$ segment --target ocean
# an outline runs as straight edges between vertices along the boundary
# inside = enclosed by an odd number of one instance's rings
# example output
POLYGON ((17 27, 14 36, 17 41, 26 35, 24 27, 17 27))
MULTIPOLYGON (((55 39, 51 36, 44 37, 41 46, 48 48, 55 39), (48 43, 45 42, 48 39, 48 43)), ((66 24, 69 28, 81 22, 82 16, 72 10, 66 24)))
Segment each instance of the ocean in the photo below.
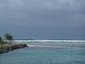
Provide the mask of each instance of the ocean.
POLYGON ((16 50, 8 52, 9 53, 0 54, 0 64, 85 64, 85 41, 83 40, 15 40, 14 43, 24 43, 28 44, 29 47, 16 50))

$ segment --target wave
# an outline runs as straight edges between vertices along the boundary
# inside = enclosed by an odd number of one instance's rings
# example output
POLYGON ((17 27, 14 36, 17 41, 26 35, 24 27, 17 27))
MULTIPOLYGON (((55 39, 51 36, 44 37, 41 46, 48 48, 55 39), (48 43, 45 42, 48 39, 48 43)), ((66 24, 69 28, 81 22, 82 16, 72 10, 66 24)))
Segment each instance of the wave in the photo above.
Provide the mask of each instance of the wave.
POLYGON ((58 47, 56 46, 51 46, 39 45, 27 45, 30 47, 58 47))
POLYGON ((58 47, 56 48, 60 47, 62 48, 66 47, 70 48, 68 47, 82 47, 83 48, 84 47, 85 49, 85 40, 14 40, 16 44, 17 43, 24 43, 28 45, 30 47, 52 47, 50 48, 55 47, 55 48, 58 47))
POLYGON ((51 48, 64 49, 80 49, 85 48, 85 47, 75 46, 55 46, 43 45, 26 45, 30 48, 51 48))
MULTIPOLYGON (((68 46, 51 46, 39 45, 28 45, 28 47, 42 47, 53 48, 64 48, 68 46)), ((70 48, 70 47, 69 46, 69 48, 70 48)))
POLYGON ((59 43, 57 42, 62 43, 85 43, 85 40, 14 40, 15 42, 19 42, 20 44, 20 42, 33 43, 59 43))

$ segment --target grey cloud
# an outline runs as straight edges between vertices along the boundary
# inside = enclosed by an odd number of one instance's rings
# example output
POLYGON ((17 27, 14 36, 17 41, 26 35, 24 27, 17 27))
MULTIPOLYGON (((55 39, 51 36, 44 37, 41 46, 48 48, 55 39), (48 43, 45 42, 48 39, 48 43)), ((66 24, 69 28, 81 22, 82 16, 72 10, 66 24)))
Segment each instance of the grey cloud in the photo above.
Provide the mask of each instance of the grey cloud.
POLYGON ((82 36, 83 33, 85 29, 84 30, 85 25, 84 27, 85 21, 85 0, 0 0, 0 28, 2 32, 2 33, 8 31, 8 32, 12 32, 18 34, 21 32, 21 33, 18 37, 22 34, 22 39, 24 35, 24 37, 27 37, 28 33, 30 34, 30 38, 32 36, 44 38, 50 38, 54 36, 54 38, 64 38, 66 36, 67 39, 69 36, 69 40, 71 38, 84 38, 85 36, 82 36), (3 29, 1 28, 2 26, 3 28, 3 29), (46 36, 49 35, 48 37, 46 36), (58 34, 58 37, 57 36, 58 34))

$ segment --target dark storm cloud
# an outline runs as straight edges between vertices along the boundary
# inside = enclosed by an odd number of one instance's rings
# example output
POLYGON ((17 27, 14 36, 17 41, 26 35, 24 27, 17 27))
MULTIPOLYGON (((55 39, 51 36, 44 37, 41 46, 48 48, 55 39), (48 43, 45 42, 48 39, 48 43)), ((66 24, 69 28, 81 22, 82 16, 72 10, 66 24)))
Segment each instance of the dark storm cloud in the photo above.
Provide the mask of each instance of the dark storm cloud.
POLYGON ((84 37, 83 35, 85 31, 84 27, 85 21, 85 0, 0 0, 0 25, 1 33, 6 32, 11 32, 19 36, 15 36, 18 38, 22 37, 20 38, 28 37, 29 34, 29 37, 34 37, 46 39, 49 38, 71 39, 85 39, 85 35, 84 37))

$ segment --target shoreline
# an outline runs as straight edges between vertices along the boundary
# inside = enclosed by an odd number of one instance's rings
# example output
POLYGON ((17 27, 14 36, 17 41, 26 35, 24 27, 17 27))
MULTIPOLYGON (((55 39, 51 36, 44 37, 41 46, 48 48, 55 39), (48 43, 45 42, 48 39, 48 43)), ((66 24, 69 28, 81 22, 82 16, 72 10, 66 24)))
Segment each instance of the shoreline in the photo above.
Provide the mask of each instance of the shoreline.
POLYGON ((8 51, 13 51, 14 50, 23 48, 28 47, 27 44, 2 44, 4 45, 0 45, 0 54, 10 52, 8 51))

